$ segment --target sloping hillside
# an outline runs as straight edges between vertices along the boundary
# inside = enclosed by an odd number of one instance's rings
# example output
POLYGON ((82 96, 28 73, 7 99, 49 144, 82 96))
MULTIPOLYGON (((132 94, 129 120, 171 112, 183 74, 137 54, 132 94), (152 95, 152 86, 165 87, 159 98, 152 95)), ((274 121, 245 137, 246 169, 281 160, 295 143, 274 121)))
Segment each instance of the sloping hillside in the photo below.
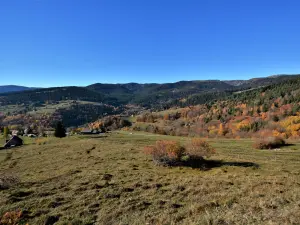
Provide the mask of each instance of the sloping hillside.
POLYGON ((178 100, 182 98, 186 98, 191 95, 201 93, 205 93, 218 92, 227 90, 235 90, 237 89, 233 86, 224 82, 216 80, 208 80, 206 81, 182 81, 174 83, 156 84, 157 83, 147 84, 139 84, 135 83, 123 84, 94 84, 87 87, 89 89, 100 93, 105 94, 122 102, 138 104, 149 107, 157 107, 157 104, 167 105, 169 103, 175 100, 178 100))
POLYGON ((100 102, 104 101, 104 96, 101 94, 87 89, 82 87, 78 87, 72 86, 74 87, 57 87, 32 90, 22 92, 4 93, 0 95, 0 105, 11 104, 17 104, 38 103, 43 103, 49 101, 73 100, 80 100, 100 102))
POLYGON ((283 82, 288 80, 293 79, 297 77, 300 77, 300 75, 274 75, 272 76, 260 78, 254 78, 247 80, 232 80, 224 81, 225 83, 238 87, 242 88, 242 89, 259 87, 266 86, 283 82))
POLYGON ((180 224, 185 225, 198 224, 297 224, 299 217, 300 185, 300 155, 299 151, 300 143, 296 142, 293 146, 286 146, 279 152, 272 152, 260 151, 253 149, 251 140, 238 140, 210 139, 209 143, 216 149, 217 154, 208 160, 206 166, 173 168, 155 166, 150 156, 144 154, 144 146, 155 144, 156 140, 179 140, 183 143, 188 143, 190 138, 167 137, 134 132, 133 134, 120 132, 97 138, 90 137, 45 138, 28 140, 27 144, 20 148, 0 151, 0 168, 4 184, 8 183, 6 189, 0 191, 0 216, 11 215, 17 210, 23 212, 18 224, 51 224, 46 221, 58 221, 53 224, 130 224, 134 225, 147 224, 180 224))
POLYGON ((220 96, 219 100, 209 101, 203 104, 176 109, 172 111, 164 111, 156 113, 146 113, 141 115, 136 118, 137 123, 133 127, 134 130, 139 130, 162 134, 184 136, 225 137, 232 138, 251 137, 255 136, 259 137, 268 136, 279 136, 283 138, 300 138, 300 77, 283 82, 256 89, 220 96))

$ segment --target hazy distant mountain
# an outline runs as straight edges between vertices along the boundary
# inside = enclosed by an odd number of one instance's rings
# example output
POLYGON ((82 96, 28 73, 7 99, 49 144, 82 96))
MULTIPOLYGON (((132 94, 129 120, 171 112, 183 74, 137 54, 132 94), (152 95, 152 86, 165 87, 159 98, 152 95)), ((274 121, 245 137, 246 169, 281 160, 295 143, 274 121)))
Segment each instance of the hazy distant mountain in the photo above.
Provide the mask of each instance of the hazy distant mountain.
POLYGON ((255 78, 247 80, 230 80, 226 81, 214 80, 207 80, 181 81, 173 83, 153 83, 141 84, 137 83, 115 84, 110 84, 98 83, 90 85, 86 87, 56 87, 40 89, 29 88, 27 87, 10 85, 6 86, 0 86, 0 102, 2 105, 11 104, 18 104, 34 102, 44 102, 66 100, 82 100, 103 103, 116 106, 121 106, 125 104, 134 104, 150 108, 161 107, 165 108, 185 102, 191 105, 203 103, 229 95, 234 92, 276 84, 293 79, 299 78, 300 75, 277 75, 263 78, 255 78))
POLYGON ((266 86, 268 85, 280 83, 280 82, 288 80, 298 78, 296 77, 300 77, 300 75, 296 74, 298 75, 274 75, 266 77, 258 78, 254 78, 247 80, 225 80, 224 82, 231 85, 243 88, 252 88, 262 86, 266 86))
POLYGON ((34 88, 22 86, 12 85, 3 85, 1 86, 0 87, 0 93, 16 92, 30 90, 36 89, 34 88))

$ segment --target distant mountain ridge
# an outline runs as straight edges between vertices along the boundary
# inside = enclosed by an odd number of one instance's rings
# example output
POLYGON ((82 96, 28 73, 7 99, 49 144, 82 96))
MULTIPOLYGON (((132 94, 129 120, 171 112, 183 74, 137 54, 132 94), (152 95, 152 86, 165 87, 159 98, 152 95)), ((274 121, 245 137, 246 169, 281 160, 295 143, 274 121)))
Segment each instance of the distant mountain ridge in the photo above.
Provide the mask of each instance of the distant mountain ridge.
POLYGON ((143 84, 135 83, 115 84, 97 83, 84 87, 73 86, 71 87, 56 87, 39 89, 12 85, 0 86, 0 105, 17 104, 28 104, 36 102, 43 102, 67 100, 81 100, 102 103, 115 106, 119 106, 129 104, 134 104, 149 108, 155 108, 157 107, 166 108, 183 103, 188 104, 201 104, 207 101, 217 99, 221 97, 229 95, 234 92, 276 84, 293 79, 300 78, 300 75, 278 75, 274 76, 259 78, 255 78, 247 80, 229 80, 225 81, 217 80, 206 80, 180 81, 173 83, 149 83, 143 84))
POLYGON ((299 74, 291 75, 286 75, 282 74, 284 75, 274 75, 266 77, 257 78, 253 78, 248 80, 224 80, 224 82, 231 85, 240 87, 245 88, 249 88, 257 86, 264 86, 279 83, 283 81, 293 79, 299 77, 300 77, 300 75, 299 74))
MULTIPOLYGON (((195 86, 205 86, 205 83, 210 85, 211 84, 215 84, 220 86, 222 82, 224 88, 229 88, 228 84, 229 85, 237 87, 249 87, 252 85, 259 85, 261 86, 268 85, 290 79, 293 79, 300 76, 300 74, 288 75, 282 74, 277 75, 273 75, 266 77, 257 78, 253 78, 246 80, 200 80, 184 81, 180 81, 172 83, 135 83, 137 82, 112 84, 106 83, 96 83, 86 86, 86 88, 96 91, 101 92, 114 92, 129 93, 141 91, 143 89, 158 89, 160 90, 174 88, 191 85, 191 88, 198 88, 195 86)), ((29 90, 40 89, 42 88, 36 87, 29 87, 17 85, 0 85, 0 93, 4 93, 24 91, 29 90)), ((50 88, 54 88, 56 87, 48 87, 50 88)), ((77 87, 82 87, 81 85, 77 87)), ((62 87, 57 87, 58 88, 62 87)))
POLYGON ((0 87, 0 93, 18 92, 23 91, 36 89, 37 88, 29 87, 14 85, 3 85, 1 86, 0 87))

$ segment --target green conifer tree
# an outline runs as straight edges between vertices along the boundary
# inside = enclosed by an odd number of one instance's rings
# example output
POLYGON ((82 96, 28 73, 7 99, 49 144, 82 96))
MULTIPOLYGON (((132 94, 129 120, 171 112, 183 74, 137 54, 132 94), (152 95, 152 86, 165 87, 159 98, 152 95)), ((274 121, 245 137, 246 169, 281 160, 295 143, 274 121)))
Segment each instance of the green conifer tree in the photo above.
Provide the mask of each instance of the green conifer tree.
POLYGON ((66 131, 64 127, 62 122, 60 121, 56 123, 55 130, 55 134, 54 132, 55 137, 61 138, 66 137, 66 131))

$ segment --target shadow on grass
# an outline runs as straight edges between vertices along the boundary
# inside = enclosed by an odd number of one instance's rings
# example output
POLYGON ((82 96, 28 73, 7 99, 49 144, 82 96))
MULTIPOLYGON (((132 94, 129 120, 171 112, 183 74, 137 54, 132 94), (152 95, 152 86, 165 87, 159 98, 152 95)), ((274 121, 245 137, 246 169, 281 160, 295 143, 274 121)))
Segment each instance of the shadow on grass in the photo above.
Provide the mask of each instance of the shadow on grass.
POLYGON ((259 168, 259 165, 255 163, 251 162, 238 162, 236 161, 228 162, 221 160, 208 160, 201 158, 193 158, 186 161, 185 161, 182 166, 194 168, 198 168, 202 170, 208 170, 219 167, 226 166, 244 167, 248 167, 259 168))
POLYGON ((287 143, 283 144, 279 146, 276 146, 271 148, 263 149, 261 150, 276 150, 277 148, 277 150, 283 147, 286 147, 295 146, 295 144, 287 143))
POLYGON ((287 143, 282 146, 295 146, 295 144, 287 143))
POLYGON ((90 135, 88 136, 80 136, 80 138, 85 139, 97 139, 109 137, 106 135, 96 135, 94 136, 90 135))
POLYGON ((267 150, 274 151, 279 150, 283 147, 286 147, 295 146, 295 144, 286 143, 284 144, 278 145, 268 146, 258 147, 254 147, 255 149, 262 150, 267 150))

